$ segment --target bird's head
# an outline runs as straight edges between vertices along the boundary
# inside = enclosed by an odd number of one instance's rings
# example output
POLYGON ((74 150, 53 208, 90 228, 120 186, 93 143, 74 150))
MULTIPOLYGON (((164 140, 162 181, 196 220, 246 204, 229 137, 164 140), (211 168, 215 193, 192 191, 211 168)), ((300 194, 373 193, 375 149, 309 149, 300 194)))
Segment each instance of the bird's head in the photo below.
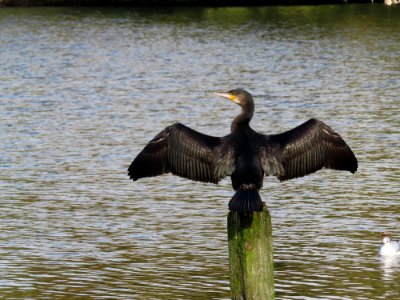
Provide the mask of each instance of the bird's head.
POLYGON ((392 233, 388 232, 383 232, 380 234, 382 238, 382 242, 383 244, 387 244, 391 242, 391 239, 392 233))
POLYGON ((215 93, 215 95, 221 96, 226 98, 238 104, 243 107, 244 106, 247 104, 253 104, 253 99, 251 94, 246 91, 242 89, 235 89, 227 92, 221 93, 215 93))

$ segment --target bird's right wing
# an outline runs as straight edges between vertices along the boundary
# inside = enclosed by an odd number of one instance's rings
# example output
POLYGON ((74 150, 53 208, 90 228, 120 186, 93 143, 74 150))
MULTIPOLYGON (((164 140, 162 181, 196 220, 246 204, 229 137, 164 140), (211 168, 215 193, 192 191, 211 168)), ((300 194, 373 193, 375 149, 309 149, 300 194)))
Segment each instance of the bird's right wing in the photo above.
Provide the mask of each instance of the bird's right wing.
POLYGON ((134 180, 145 177, 149 177, 170 173, 193 180, 207 182, 218 183, 220 179, 231 174, 234 170, 234 154, 231 146, 229 148, 230 140, 229 135, 221 138, 209 136, 198 132, 187 127, 179 123, 176 123, 166 128, 152 139, 138 155, 131 164, 128 170, 130 178, 134 180))
POLYGON ((271 175, 275 175, 281 180, 286 180, 307 175, 325 167, 337 170, 346 170, 354 173, 357 169, 357 160, 352 151, 343 139, 326 124, 316 119, 310 119, 310 120, 295 128, 281 134, 265 136, 265 140, 261 148, 261 159, 265 173, 271 175), (269 172, 265 172, 270 168, 274 168, 275 173, 269 172))

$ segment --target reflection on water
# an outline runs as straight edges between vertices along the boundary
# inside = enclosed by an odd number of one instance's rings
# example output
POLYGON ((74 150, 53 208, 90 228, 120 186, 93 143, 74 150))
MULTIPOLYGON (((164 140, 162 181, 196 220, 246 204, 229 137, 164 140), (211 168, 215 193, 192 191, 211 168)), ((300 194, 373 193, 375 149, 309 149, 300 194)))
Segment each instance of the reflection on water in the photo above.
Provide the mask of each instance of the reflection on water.
POLYGON ((400 255, 396 256, 387 256, 381 257, 382 266, 381 266, 383 273, 383 280, 388 281, 396 280, 396 274, 398 271, 400 267, 400 255))
POLYGON ((282 183, 267 177, 261 195, 268 204, 273 222, 276 292, 278 299, 322 298, 327 299, 392 299, 399 294, 399 262, 383 260, 377 256, 381 231, 396 231, 399 223, 399 104, 398 99, 400 67, 397 55, 400 37, 393 28, 399 17, 400 10, 377 5, 347 5, 345 6, 151 10, 5 9, 0 11, 0 118, 0 218, 0 294, 7 299, 103 298, 116 299, 229 299, 229 287, 226 230, 227 203, 233 193, 228 179, 216 186, 192 182, 169 175, 132 183, 126 176, 127 167, 146 142, 168 124, 179 121, 207 134, 220 135, 228 133, 231 119, 238 113, 238 107, 211 95, 212 91, 243 87, 255 94, 256 110, 253 127, 264 132, 282 132, 312 117, 324 120, 343 136, 359 158, 359 172, 355 175, 325 170, 309 177, 282 183))

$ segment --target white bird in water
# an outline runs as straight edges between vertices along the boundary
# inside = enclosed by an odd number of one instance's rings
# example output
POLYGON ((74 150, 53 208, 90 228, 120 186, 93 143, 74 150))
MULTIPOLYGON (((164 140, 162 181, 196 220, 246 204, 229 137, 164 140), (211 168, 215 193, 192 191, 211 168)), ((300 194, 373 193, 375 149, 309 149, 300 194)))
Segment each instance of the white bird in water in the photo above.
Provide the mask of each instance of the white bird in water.
POLYGON ((392 241, 391 240, 389 236, 384 236, 382 241, 383 243, 380 248, 379 250, 379 254, 382 256, 389 256, 400 255, 400 242, 392 241))

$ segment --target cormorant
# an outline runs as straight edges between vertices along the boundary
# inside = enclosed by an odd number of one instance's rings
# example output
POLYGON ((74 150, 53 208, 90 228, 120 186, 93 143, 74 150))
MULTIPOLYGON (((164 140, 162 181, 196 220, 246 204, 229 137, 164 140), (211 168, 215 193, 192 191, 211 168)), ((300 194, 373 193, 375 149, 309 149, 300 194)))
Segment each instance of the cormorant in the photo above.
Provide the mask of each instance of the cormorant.
POLYGON ((200 133, 180 123, 173 124, 167 127, 153 138, 138 155, 131 164, 128 170, 129 177, 134 180, 145 177, 150 177, 170 173, 196 181, 209 182, 216 184, 224 177, 231 176, 232 186, 236 192, 229 203, 229 210, 240 212, 262 211, 263 205, 258 192, 263 184, 263 177, 270 175, 275 176, 281 181, 304 176, 324 168, 356 172, 358 164, 355 156, 344 140, 326 124, 316 119, 311 119, 299 126, 281 134, 265 135, 254 131, 249 125, 254 113, 254 104, 252 95, 243 89, 237 89, 222 93, 214 93, 220 96, 227 98, 241 106, 241 113, 235 117, 231 125, 231 133, 223 137, 215 137, 200 133))

